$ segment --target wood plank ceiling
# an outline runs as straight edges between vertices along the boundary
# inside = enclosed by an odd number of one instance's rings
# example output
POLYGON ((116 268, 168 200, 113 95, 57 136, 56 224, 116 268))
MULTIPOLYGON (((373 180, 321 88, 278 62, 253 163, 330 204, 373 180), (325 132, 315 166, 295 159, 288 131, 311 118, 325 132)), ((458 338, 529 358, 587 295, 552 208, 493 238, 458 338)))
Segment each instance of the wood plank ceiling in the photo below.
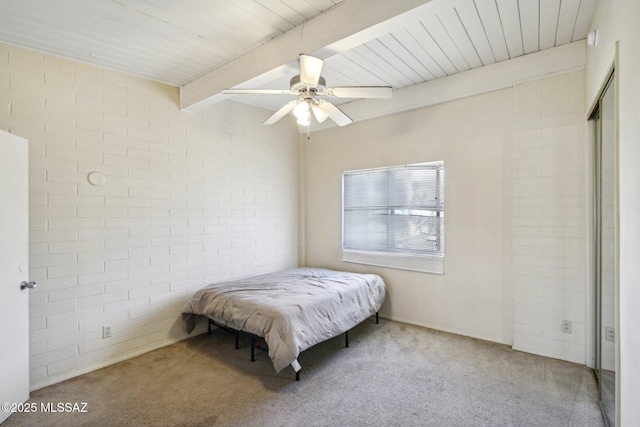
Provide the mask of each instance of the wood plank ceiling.
MULTIPOLYGON (((164 0, 1 0, 0 5, 0 41, 7 43, 128 73, 178 86, 182 86, 281 35, 331 9, 339 9, 344 0, 192 0, 186 1, 164 0)), ((325 55, 323 74, 329 86, 382 85, 399 89, 584 39, 598 0, 432 0, 427 8, 411 13, 391 30, 348 50, 325 55)), ((255 96, 241 95, 233 99, 274 110, 284 104, 281 96, 255 96)), ((281 76, 257 87, 268 88, 288 88, 289 76, 281 76)))
POLYGON ((229 61, 333 7, 344 0, 183 0, 1 0, 0 5, 0 41, 10 44, 120 71, 179 86, 189 82, 206 71, 229 61))

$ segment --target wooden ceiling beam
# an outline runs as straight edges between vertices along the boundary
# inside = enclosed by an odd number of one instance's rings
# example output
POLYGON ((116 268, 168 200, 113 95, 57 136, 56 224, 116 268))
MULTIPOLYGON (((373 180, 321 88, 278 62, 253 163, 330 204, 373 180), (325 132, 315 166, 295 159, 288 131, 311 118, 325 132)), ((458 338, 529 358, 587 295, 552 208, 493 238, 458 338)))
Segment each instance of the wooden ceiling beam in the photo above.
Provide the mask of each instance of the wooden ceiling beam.
POLYGON ((334 8, 306 22, 227 63, 208 72, 180 88, 180 103, 182 109, 195 112, 207 106, 212 105, 230 97, 220 93, 223 89, 235 87, 241 84, 245 87, 255 87, 297 70, 297 59, 300 53, 310 54, 325 59, 340 52, 347 50, 388 33, 404 20, 408 19, 412 13, 424 13, 424 8, 431 7, 431 0, 404 0, 400 1, 378 0, 347 0, 334 8))

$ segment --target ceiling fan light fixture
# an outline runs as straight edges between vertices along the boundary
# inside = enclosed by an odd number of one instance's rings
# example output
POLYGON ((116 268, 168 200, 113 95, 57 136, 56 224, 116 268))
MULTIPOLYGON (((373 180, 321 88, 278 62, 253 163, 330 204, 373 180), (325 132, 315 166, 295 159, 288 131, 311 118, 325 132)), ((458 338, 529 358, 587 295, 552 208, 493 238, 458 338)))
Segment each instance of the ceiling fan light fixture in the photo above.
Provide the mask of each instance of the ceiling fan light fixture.
POLYGON ((297 123, 302 126, 309 126, 311 118, 310 113, 310 106, 309 101, 305 100, 297 104, 293 110, 293 114, 297 119, 297 123))
POLYGON ((297 118, 297 123, 301 126, 307 127, 310 126, 310 115, 307 111, 306 116, 300 117, 297 118))
POLYGON ((329 113, 322 108, 322 103, 313 104, 311 108, 318 123, 322 123, 329 117, 329 113))

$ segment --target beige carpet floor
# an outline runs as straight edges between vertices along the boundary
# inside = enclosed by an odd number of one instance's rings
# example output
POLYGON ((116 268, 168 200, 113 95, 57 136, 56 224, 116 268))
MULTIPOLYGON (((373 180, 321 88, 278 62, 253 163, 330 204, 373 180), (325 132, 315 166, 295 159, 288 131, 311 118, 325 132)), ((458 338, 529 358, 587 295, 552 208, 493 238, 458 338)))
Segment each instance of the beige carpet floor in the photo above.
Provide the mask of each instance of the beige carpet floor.
POLYGON ((234 335, 216 329, 209 337, 205 334, 75 378, 32 392, 30 402, 49 404, 86 402, 86 413, 22 413, 12 415, 2 426, 420 426, 604 426, 598 403, 596 385, 592 371, 584 366, 514 351, 506 346, 381 319, 380 325, 369 319, 350 331, 350 347, 345 349, 343 336, 322 343, 304 352, 299 359, 302 366, 301 381, 297 382, 291 368, 276 374, 266 353, 257 351, 255 363, 249 361, 248 339, 241 340, 241 350, 234 350, 234 335))

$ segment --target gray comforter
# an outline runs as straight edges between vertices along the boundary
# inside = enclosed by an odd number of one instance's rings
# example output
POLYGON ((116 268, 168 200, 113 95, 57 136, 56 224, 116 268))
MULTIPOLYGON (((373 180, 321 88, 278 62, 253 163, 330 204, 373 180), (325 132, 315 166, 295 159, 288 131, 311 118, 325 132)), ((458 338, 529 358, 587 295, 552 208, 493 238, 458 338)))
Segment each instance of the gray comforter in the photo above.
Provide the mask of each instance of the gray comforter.
POLYGON ((349 273, 317 268, 298 268, 279 272, 209 285, 196 292, 182 310, 182 318, 189 333, 193 330, 200 314, 221 320, 238 329, 263 337, 269 348, 269 355, 277 372, 291 364, 295 371, 301 370, 296 357, 309 347, 343 333, 377 312, 384 301, 386 289, 383 281, 378 275, 349 273))

